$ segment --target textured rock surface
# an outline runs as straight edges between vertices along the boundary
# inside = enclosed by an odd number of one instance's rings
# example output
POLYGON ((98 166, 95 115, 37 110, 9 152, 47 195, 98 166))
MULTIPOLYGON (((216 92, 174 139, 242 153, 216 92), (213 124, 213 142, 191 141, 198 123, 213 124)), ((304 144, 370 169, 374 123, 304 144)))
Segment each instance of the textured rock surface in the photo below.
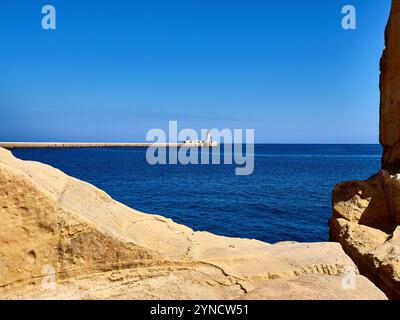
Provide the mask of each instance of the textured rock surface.
POLYGON ((385 42, 386 46, 381 61, 381 71, 380 86, 381 94, 380 117, 380 141, 383 147, 382 168, 387 170, 392 173, 400 172, 400 58, 400 0, 393 0, 391 12, 385 35, 385 42))
POLYGON ((367 276, 391 298, 400 299, 400 230, 398 226, 400 221, 400 175, 392 175, 383 170, 366 181, 355 181, 338 184, 333 193, 333 216, 330 222, 330 234, 332 240, 340 242, 344 250, 353 260, 359 268, 361 272, 367 276))
POLYGON ((289 243, 268 244, 254 240, 227 238, 204 232, 196 232, 161 216, 145 214, 129 208, 115 201, 102 191, 88 184, 68 176, 58 170, 40 163, 24 161, 14 158, 10 152, 0 148, 0 273, 0 298, 72 299, 276 299, 385 299, 385 295, 364 277, 359 275, 357 268, 338 243, 317 243, 311 244, 289 243), (354 276, 354 286, 345 286, 343 281, 349 276, 354 276))
POLYGON ((385 34, 385 42, 386 46, 381 61, 381 71, 380 86, 381 94, 380 117, 380 141, 383 147, 382 166, 383 170, 366 181, 355 181, 343 183, 336 186, 333 192, 333 216, 330 222, 330 231, 331 239, 341 243, 344 250, 354 261, 362 273, 366 275, 391 298, 400 300, 400 228, 400 163, 400 0, 393 0, 389 19, 385 34))

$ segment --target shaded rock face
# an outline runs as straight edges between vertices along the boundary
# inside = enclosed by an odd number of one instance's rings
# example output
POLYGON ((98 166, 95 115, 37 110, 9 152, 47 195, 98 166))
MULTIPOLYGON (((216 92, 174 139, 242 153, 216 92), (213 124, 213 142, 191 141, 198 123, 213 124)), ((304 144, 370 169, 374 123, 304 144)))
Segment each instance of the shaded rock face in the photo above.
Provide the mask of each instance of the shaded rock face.
POLYGON ((111 199, 107 194, 91 185, 68 176, 58 170, 40 163, 17 160, 10 152, 0 147, 0 298, 7 299, 221 299, 386 299, 386 295, 365 277, 360 275, 357 268, 338 243, 279 243, 271 245, 260 241, 222 237, 205 232, 196 232, 161 216, 146 214, 129 208, 111 199), (346 285, 349 275, 352 281, 350 286, 346 285))
POLYGON ((382 171, 365 181, 355 181, 338 184, 333 191, 333 215, 330 221, 330 236, 332 240, 340 242, 344 250, 353 260, 362 272, 387 294, 389 298, 400 299, 400 176, 400 18, 400 0, 393 0, 389 19, 385 34, 386 49, 384 50, 380 65, 381 69, 380 86, 381 94, 380 117, 380 141, 383 147, 382 166, 382 171))
POLYGON ((365 275, 386 293, 389 298, 400 299, 400 226, 400 179, 400 175, 392 175, 383 170, 366 181, 354 181, 338 184, 333 191, 333 215, 330 221, 330 239, 341 243, 344 250, 353 260, 361 271, 365 275))
POLYGON ((385 42, 386 48, 381 59, 380 68, 381 68, 380 87, 381 94, 380 115, 380 141, 383 147, 382 168, 392 173, 396 173, 400 172, 400 57, 400 0, 393 0, 389 19, 385 34, 385 42))

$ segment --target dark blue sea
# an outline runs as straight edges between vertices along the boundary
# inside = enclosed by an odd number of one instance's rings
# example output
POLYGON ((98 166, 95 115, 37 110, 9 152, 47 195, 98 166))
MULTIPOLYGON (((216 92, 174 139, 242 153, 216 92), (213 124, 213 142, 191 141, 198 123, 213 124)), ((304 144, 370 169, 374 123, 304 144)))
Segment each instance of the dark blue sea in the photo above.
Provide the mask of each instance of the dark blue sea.
POLYGON ((306 242, 328 240, 328 230, 327 223, 331 213, 331 193, 335 184, 341 181, 367 178, 379 170, 381 150, 380 145, 255 145, 255 168, 253 174, 248 176, 235 176, 235 165, 149 165, 146 160, 146 149, 137 148, 61 149, 16 149, 12 151, 19 158, 44 162, 62 170, 68 174, 91 183, 104 190, 115 199, 129 206, 144 212, 161 214, 196 230, 203 230, 226 236, 253 238, 272 243, 280 241, 299 241, 306 242))

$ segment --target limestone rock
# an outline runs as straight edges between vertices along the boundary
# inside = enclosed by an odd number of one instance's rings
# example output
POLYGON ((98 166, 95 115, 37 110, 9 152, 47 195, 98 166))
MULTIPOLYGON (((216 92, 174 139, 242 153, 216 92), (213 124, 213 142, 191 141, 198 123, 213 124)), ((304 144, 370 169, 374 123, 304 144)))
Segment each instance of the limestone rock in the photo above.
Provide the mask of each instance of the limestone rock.
POLYGON ((400 299, 400 242, 399 229, 392 234, 387 234, 377 229, 362 225, 339 218, 340 219, 333 218, 330 223, 331 229, 331 239, 340 243, 345 251, 353 260, 358 267, 362 274, 366 276, 385 292, 388 297, 392 299, 400 299))
POLYGON ((380 87, 381 94, 380 115, 380 141, 383 147, 382 168, 387 170, 391 173, 396 173, 400 172, 400 58, 400 0, 392 0, 392 6, 390 15, 385 34, 385 42, 386 48, 381 59, 380 68, 381 68, 380 87))
POLYGON ((330 222, 330 232, 331 240, 338 241, 342 246, 344 250, 353 260, 361 272, 371 280, 391 298, 400 300, 400 227, 398 227, 400 220, 400 182, 397 175, 391 175, 384 170, 365 181, 355 181, 338 184, 333 192, 333 216, 330 222))
MULTIPOLYGON (((221 237, 205 232, 196 232, 161 216, 142 213, 127 207, 111 198, 104 192, 91 185, 68 176, 56 169, 43 164, 16 159, 10 152, 0 148, 0 273, 0 298, 7 299, 233 299, 319 299, 386 299, 385 295, 367 279, 359 274, 358 269, 337 243, 287 243, 269 244, 254 240, 221 237), (342 283, 350 275, 355 284, 350 288, 342 283)), ((382 249, 381 254, 385 260, 391 253, 382 249)))
POLYGON ((333 203, 333 211, 335 216, 354 222, 373 227, 383 228, 384 229, 392 225, 392 218, 389 213, 386 200, 383 180, 385 179, 385 174, 383 171, 378 174, 365 181, 355 181, 340 183, 334 189, 332 197, 333 203))
POLYGON ((400 81, 400 0, 393 0, 390 15, 385 34, 385 49, 382 56, 380 66, 381 70, 380 85, 381 96, 380 113, 380 141, 383 147, 382 170, 376 175, 365 181, 357 181, 342 183, 336 186, 333 192, 333 216, 330 222, 330 231, 331 239, 341 243, 345 251, 355 262, 362 273, 366 275, 391 298, 400 300, 400 234, 399 226, 400 221, 400 81))

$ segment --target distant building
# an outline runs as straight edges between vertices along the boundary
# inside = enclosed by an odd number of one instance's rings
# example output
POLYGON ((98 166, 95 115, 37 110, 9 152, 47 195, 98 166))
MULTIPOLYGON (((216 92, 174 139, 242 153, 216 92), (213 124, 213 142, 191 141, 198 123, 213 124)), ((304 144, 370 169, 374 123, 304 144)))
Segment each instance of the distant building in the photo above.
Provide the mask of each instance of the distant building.
POLYGON ((202 147, 206 146, 215 147, 219 144, 215 141, 213 141, 210 133, 209 130, 208 130, 206 134, 206 139, 204 140, 185 140, 184 143, 192 146, 197 146, 202 147))

